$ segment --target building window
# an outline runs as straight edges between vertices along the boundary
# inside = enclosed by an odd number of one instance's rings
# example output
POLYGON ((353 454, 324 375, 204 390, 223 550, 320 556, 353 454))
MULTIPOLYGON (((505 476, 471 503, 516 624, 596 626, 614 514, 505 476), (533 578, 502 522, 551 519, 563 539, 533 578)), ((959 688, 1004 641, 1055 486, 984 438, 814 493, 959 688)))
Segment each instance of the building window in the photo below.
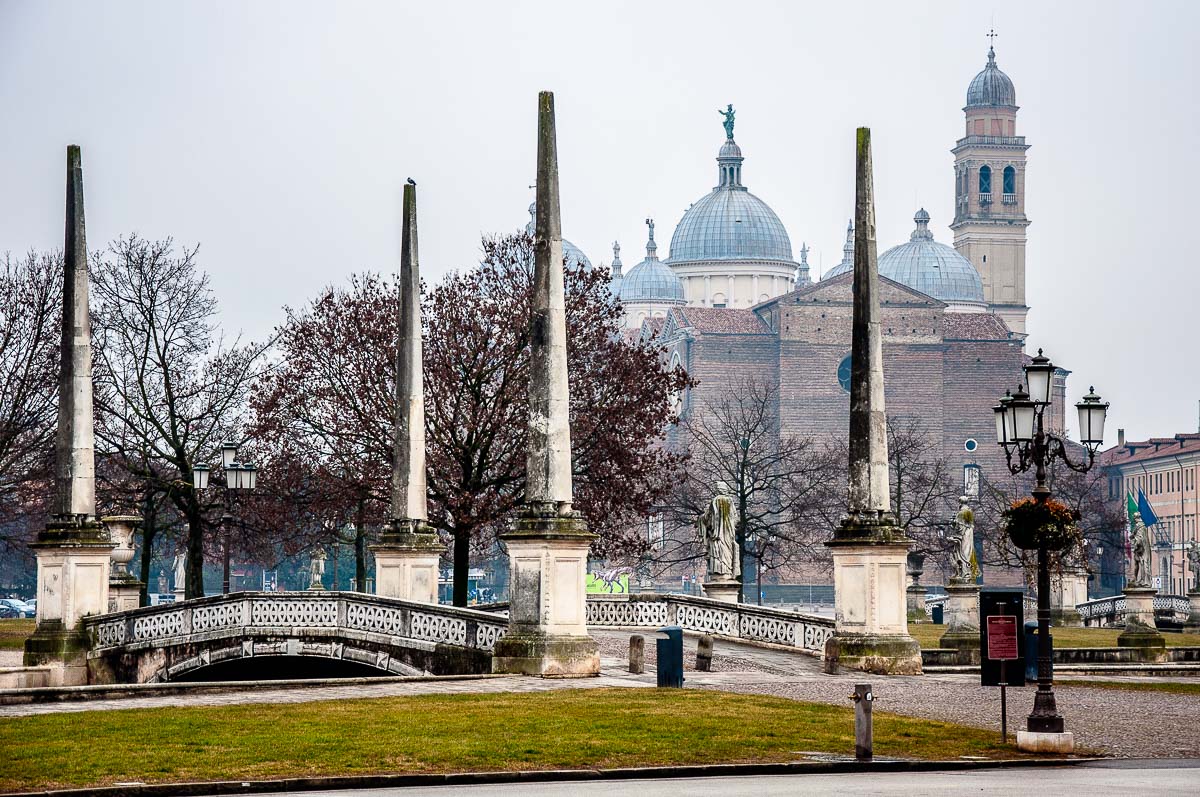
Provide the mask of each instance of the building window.
POLYGON ((1010 165, 1003 170, 1003 193, 1008 194, 1015 194, 1015 171, 1014 167, 1010 165))
POLYGON ((850 355, 846 355, 840 363, 837 370, 837 378, 842 389, 848 393, 850 391, 852 359, 850 355))
POLYGON ((979 194, 990 194, 992 190, 991 185, 991 170, 989 166, 985 165, 979 169, 979 194))

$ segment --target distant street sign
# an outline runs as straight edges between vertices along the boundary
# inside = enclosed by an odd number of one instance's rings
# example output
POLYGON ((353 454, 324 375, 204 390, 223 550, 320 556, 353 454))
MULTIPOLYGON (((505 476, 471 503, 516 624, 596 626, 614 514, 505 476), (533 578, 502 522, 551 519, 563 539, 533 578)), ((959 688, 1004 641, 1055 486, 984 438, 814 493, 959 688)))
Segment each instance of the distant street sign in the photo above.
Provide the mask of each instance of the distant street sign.
POLYGON ((995 661, 1014 660, 1019 659, 1018 628, 1017 617, 1012 615, 995 615, 987 617, 987 658, 995 661))

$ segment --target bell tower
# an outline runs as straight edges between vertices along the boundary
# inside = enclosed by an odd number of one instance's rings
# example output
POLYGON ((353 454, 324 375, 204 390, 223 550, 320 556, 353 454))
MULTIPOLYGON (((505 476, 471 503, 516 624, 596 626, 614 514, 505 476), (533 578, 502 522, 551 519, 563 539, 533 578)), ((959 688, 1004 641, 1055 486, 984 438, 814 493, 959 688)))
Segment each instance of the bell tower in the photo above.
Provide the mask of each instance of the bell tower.
POLYGON ((969 84, 965 109, 966 131, 952 150, 955 157, 955 217, 952 225, 955 249, 971 262, 982 277, 985 297, 989 310, 1003 318, 1013 332, 1023 336, 1026 329, 1025 261, 1026 229, 1030 223, 1025 213, 1026 142, 1016 131, 1017 107, 1013 82, 996 64, 994 47, 989 47, 987 64, 969 84))

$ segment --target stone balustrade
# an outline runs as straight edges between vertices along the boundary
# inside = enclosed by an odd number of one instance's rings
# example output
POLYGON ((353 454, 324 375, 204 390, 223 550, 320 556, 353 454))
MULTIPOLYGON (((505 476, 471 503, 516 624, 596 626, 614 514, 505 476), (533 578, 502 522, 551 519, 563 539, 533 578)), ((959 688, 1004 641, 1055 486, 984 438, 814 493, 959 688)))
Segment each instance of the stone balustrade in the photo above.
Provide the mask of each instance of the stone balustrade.
MULTIPOLYGON (((1105 622, 1112 623, 1120 622, 1126 611, 1126 598, 1123 594, 1079 603, 1076 608, 1087 625, 1099 625, 1105 622)), ((1160 616, 1181 621, 1187 620, 1191 614, 1191 605, 1188 596, 1168 594, 1156 594, 1153 599, 1153 608, 1156 616, 1160 616)))

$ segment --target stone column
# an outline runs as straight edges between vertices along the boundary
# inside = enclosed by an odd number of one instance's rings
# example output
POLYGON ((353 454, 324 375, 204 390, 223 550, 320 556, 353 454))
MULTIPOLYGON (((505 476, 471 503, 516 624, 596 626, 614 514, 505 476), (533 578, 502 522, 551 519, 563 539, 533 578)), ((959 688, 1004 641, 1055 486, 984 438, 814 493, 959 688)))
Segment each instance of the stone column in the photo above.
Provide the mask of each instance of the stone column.
POLYGON ((60 351, 59 402, 55 449, 55 489, 51 505, 51 520, 32 545, 38 564, 36 629, 25 644, 24 662, 27 666, 62 665, 62 684, 67 685, 86 683, 86 638, 80 622, 83 617, 108 612, 111 540, 95 513, 91 335, 88 294, 89 287, 80 147, 72 145, 67 148, 66 206, 62 332, 60 351))
POLYGON ((853 294, 851 397, 849 432, 849 512, 829 543, 834 561, 835 631, 825 646, 825 670, 832 673, 843 666, 883 674, 920 674, 921 650, 907 630, 905 565, 911 541, 895 521, 890 504, 881 331, 879 317, 878 274, 870 135, 869 128, 857 129, 856 172, 856 236, 853 294))
POLYGON ((599 673, 598 644, 587 634, 585 590, 588 550, 595 535, 589 532, 582 517, 573 509, 571 444, 569 420, 564 282, 553 93, 541 91, 539 99, 534 295, 530 321, 529 444, 527 459, 525 503, 511 529, 501 535, 510 555, 510 624, 508 633, 494 645, 493 671, 559 677, 593 676, 599 673))
POLYGON ((142 583, 128 571, 128 565, 134 557, 133 537, 135 529, 142 523, 142 517, 133 515, 105 516, 100 520, 105 526, 114 545, 110 558, 112 563, 109 584, 108 612, 121 612, 139 608, 142 583))
POLYGON ((376 593, 382 596, 437 604, 439 563, 442 546, 437 536, 428 529, 425 463, 425 423, 423 407, 423 361, 415 183, 410 179, 403 189, 403 213, 398 333, 391 503, 392 520, 376 545, 370 546, 376 561, 376 593))
POLYGON ((1165 659, 1165 639, 1156 627, 1153 606, 1153 599, 1157 592, 1153 587, 1133 586, 1123 590, 1126 602, 1125 621, 1125 629, 1118 637, 1118 646, 1140 648, 1140 657, 1144 660, 1156 660, 1165 659))
POLYGON ((1076 608, 1079 604, 1087 601, 1087 584, 1088 578, 1087 569, 1080 567, 1069 567, 1060 575, 1051 577, 1052 588, 1050 599, 1052 625, 1056 627, 1083 627, 1083 620, 1076 608))

